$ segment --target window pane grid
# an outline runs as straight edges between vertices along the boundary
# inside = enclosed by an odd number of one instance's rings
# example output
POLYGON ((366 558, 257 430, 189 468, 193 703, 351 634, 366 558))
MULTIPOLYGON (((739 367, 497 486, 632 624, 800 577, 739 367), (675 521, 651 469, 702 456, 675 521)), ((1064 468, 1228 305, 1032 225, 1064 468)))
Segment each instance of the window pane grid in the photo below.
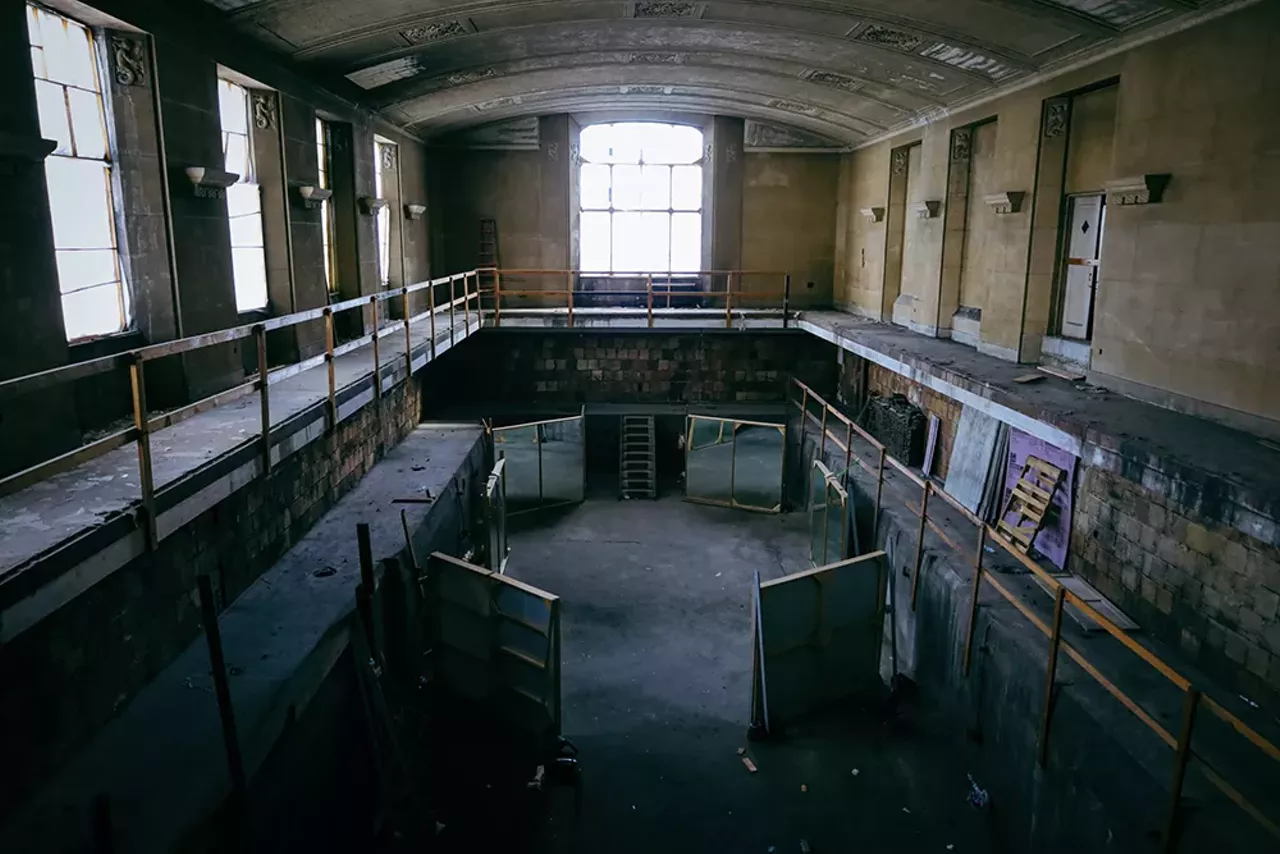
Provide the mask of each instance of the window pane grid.
MULTIPOLYGON (((323 200, 320 205, 322 245, 326 285, 330 292, 337 292, 337 286, 334 274, 333 237, 333 221, 332 208, 329 200, 323 200)), ((316 127, 318 175, 318 183, 321 189, 330 189, 330 172, 331 168, 328 141, 328 130, 323 120, 316 118, 316 127)))
POLYGON ((27 23, 41 134, 58 145, 44 163, 52 223, 59 290, 62 297, 64 324, 68 340, 113 334, 129 329, 131 307, 119 256, 108 131, 94 42, 90 29, 75 21, 28 3, 27 23))
POLYGON ((265 309, 268 304, 261 196, 261 191, 256 179, 252 141, 249 130, 249 93, 246 88, 228 80, 218 79, 219 110, 225 170, 239 176, 238 181, 226 190, 226 201, 232 260, 232 275, 238 312, 265 309))
POLYGON ((648 123, 595 125, 583 130, 581 139, 580 204, 580 269, 585 272, 696 272, 701 263, 702 135, 695 128, 648 123))

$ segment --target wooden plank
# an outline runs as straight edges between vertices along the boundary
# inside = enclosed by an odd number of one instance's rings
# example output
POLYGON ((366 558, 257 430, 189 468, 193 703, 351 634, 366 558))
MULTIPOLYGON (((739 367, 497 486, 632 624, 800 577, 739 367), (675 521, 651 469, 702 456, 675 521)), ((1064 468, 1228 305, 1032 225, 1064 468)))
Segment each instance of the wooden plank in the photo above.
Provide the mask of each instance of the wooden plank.
POLYGON ((1043 366, 1039 366, 1037 370, 1062 379, 1070 381, 1082 381, 1086 379, 1085 374, 1074 373, 1050 367, 1043 366))
POLYGON ((1034 456, 1028 456, 1026 459, 1026 466, 1037 469, 1056 481, 1063 474, 1061 469, 1041 459, 1034 456))
POLYGON ((1022 384, 1026 384, 1041 381, 1045 378, 1042 374, 1032 373, 1034 374, 1027 374, 1014 378, 1013 382, 1022 384))

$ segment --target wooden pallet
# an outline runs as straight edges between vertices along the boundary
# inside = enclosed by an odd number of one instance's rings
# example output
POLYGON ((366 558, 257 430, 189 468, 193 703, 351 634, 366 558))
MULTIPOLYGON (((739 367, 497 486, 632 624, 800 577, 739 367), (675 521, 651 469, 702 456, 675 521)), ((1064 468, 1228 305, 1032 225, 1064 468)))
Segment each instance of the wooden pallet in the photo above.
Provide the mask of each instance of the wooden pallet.
POLYGON ((1055 493, 1062 481, 1063 470, 1034 456, 1028 456, 1021 474, 1006 502, 997 522, 996 529, 1025 554, 1029 553, 1036 536, 1042 527, 1055 493))

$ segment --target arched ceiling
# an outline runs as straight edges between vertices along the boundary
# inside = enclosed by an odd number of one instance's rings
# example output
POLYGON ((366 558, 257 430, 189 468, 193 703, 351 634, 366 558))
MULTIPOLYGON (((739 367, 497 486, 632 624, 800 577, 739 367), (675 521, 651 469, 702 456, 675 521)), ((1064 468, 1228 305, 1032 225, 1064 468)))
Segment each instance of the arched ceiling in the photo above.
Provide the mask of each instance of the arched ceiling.
POLYGON ((344 78, 364 90, 364 100, 394 123, 426 138, 536 114, 631 109, 727 114, 787 126, 851 146, 1062 63, 1224 0, 685 0, 205 0, 224 11, 238 30, 267 43, 322 80, 344 78))

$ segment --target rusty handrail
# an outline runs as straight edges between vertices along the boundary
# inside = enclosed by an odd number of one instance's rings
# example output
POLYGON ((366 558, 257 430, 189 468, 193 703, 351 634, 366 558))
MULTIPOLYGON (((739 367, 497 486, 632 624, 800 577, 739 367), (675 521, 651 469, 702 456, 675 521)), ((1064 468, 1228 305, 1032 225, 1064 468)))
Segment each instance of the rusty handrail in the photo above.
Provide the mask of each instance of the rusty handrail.
POLYGON ((1037 748, 1038 761, 1042 766, 1047 762, 1053 682, 1056 671, 1056 653, 1060 651, 1071 659, 1176 753, 1164 831, 1164 851, 1175 851, 1178 810, 1187 764, 1192 757, 1198 761, 1206 779, 1275 837, 1280 838, 1280 826, 1268 818, 1190 747, 1195 714, 1198 708, 1207 709, 1239 733, 1265 755, 1280 762, 1280 749, 1147 648, 1014 546, 1009 540, 934 484, 885 452, 885 446, 801 381, 793 377, 792 384, 800 393, 799 401, 789 395, 792 404, 799 408, 803 426, 812 421, 828 436, 828 414, 848 425, 845 444, 837 435, 831 435, 838 447, 870 474, 878 470, 852 450, 851 436, 855 432, 877 451, 879 470, 874 510, 877 527, 881 508, 884 463, 895 469, 923 491, 919 505, 904 500, 904 506, 921 520, 912 577, 912 609, 921 572, 926 525, 957 553, 964 553, 928 516, 928 497, 940 497, 978 529, 978 542, 962 665, 964 675, 968 677, 980 590, 984 581, 1020 612, 1050 643, 1051 658, 1047 667, 1044 706, 1037 748), (1078 608, 1116 640, 1184 693, 1182 721, 1177 734, 1168 730, 1089 661, 1085 654, 1061 636, 1061 611, 1066 604, 1078 608), (1055 601, 1052 626, 982 565, 985 541, 997 544, 1046 585, 1055 601), (807 408, 810 397, 824 409, 821 419, 807 408))

